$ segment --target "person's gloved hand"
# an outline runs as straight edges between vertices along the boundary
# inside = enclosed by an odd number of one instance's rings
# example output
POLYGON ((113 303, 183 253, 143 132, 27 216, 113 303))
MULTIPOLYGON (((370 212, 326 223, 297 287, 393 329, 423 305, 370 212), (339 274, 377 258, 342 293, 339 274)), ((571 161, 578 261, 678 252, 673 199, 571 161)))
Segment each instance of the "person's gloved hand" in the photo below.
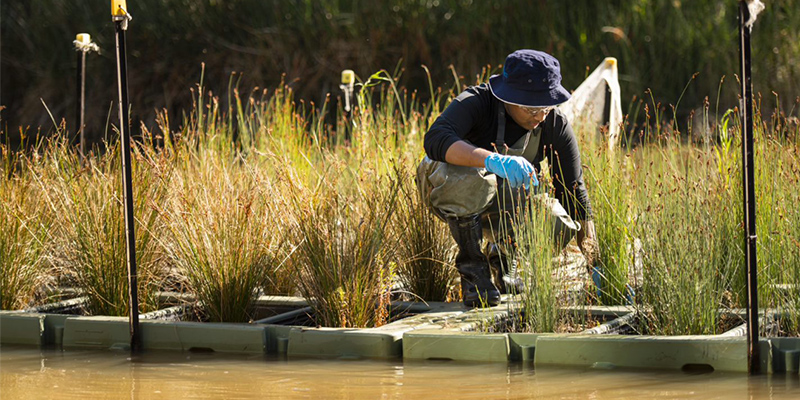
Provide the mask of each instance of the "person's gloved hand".
POLYGON ((519 156, 510 156, 493 153, 485 159, 484 163, 486 169, 490 172, 495 174, 508 181, 512 188, 518 188, 522 186, 528 189, 531 183, 537 187, 539 183, 536 175, 534 166, 524 158, 519 156))
POLYGON ((576 237, 577 243, 581 251, 586 258, 587 264, 590 268, 600 263, 600 251, 598 243, 597 236, 593 220, 580 220, 581 229, 577 233, 576 237))

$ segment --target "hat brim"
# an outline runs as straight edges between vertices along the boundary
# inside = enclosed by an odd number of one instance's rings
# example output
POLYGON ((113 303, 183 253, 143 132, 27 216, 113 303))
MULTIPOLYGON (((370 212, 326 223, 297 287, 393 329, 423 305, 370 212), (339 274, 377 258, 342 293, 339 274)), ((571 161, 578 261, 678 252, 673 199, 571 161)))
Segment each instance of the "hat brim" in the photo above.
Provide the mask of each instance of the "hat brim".
POLYGON ((546 107, 559 105, 567 101, 571 96, 569 92, 560 84, 554 88, 544 91, 526 91, 513 88, 506 84, 503 75, 492 75, 489 80, 489 87, 492 93, 497 99, 510 104, 527 107, 546 107))

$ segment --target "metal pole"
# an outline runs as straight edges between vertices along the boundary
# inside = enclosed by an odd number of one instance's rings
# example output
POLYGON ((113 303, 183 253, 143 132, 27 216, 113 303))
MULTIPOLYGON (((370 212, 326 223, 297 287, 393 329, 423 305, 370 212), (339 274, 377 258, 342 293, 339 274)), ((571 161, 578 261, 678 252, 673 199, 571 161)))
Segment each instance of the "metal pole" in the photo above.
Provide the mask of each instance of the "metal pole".
POLYGON ((99 47, 91 41, 91 36, 87 33, 78 33, 74 42, 78 55, 77 66, 77 98, 78 98, 76 110, 76 136, 73 140, 79 140, 79 149, 82 161, 86 154, 85 123, 84 115, 85 105, 85 99, 86 53, 93 51, 99 52, 99 47))
POLYGON ((86 69, 86 54, 93 51, 99 53, 100 49, 97 45, 91 41, 91 36, 87 33, 78 33, 74 42, 76 49, 79 53, 78 57, 77 80, 78 87, 77 92, 78 101, 77 102, 77 115, 76 119, 77 123, 76 132, 76 137, 72 140, 78 140, 80 154, 83 161, 86 155, 86 146, 85 123, 84 113, 85 107, 85 91, 86 69))
POLYGON ((750 14, 747 4, 744 0, 739 0, 739 7, 740 47, 742 106, 741 114, 742 128, 743 184, 745 241, 747 285, 747 326, 748 372, 757 375, 760 371, 759 328, 758 305, 757 266, 756 204, 754 178, 754 165, 753 114, 751 68, 751 48, 750 39, 751 27, 745 26, 745 22, 749 20, 750 14))
MULTIPOLYGON (((2 20, 3 22, 2 13, 2 4, 1 6, 2 1, 0 1, 0 60, 2 60, 2 20)), ((1 86, 2 78, 2 74, 1 72, 2 68, 0 68, 0 105, 3 105, 1 93, 2 95, 2 84, 1 86)))
POLYGON ((343 91, 345 103, 343 110, 344 114, 344 119, 345 139, 344 137, 345 142, 349 142, 351 139, 351 133, 352 99, 355 77, 354 70, 343 70, 341 76, 341 83, 340 87, 343 91))
POLYGON ((126 31, 130 17, 126 9, 125 0, 112 0, 112 16, 115 23, 116 37, 117 70, 119 94, 119 113, 120 121, 119 128, 121 136, 122 165, 124 192, 124 207, 126 231, 126 241, 129 287, 129 299, 130 309, 129 316, 131 340, 131 351, 136 353, 141 347, 141 341, 139 325, 138 295, 136 263, 135 238, 133 206, 132 174, 131 165, 131 142, 130 137, 128 108, 129 104, 127 82, 126 47, 126 31))
POLYGON ((79 149, 81 158, 85 157, 85 145, 84 128, 85 124, 84 120, 85 100, 85 70, 86 52, 82 51, 78 51, 77 70, 77 84, 78 86, 77 91, 78 95, 77 114, 76 118, 77 124, 76 130, 77 138, 79 141, 79 149))

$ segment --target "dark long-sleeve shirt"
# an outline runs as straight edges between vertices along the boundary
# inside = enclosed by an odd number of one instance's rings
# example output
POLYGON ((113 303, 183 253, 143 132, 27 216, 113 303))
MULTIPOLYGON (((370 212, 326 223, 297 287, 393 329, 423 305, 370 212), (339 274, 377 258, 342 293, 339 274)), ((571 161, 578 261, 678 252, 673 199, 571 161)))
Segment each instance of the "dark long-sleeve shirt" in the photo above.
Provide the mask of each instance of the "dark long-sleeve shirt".
MULTIPOLYGON (((477 147, 493 151, 498 129, 498 108, 504 104, 494 96, 486 84, 469 88, 456 97, 436 120, 425 135, 424 148, 429 158, 439 161, 445 161, 445 155, 450 146, 457 141, 465 140, 477 147)), ((592 215, 590 202, 584 182, 578 143, 570 124, 562 113, 556 108, 541 124, 542 135, 533 165, 539 173, 540 163, 544 157, 548 157, 555 188, 555 195, 574 220, 591 219, 592 215)), ((527 133, 526 129, 518 125, 510 115, 506 114, 505 143, 513 144, 527 133)))

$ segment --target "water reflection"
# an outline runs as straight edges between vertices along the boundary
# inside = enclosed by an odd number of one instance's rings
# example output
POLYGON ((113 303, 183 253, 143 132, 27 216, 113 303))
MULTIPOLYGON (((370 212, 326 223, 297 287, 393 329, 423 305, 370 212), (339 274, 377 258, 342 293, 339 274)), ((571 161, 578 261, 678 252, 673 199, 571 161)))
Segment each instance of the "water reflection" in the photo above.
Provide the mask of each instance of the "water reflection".
POLYGON ((749 378, 743 374, 719 373, 696 375, 677 373, 607 370, 545 369, 534 370, 529 364, 488 364, 439 361, 411 362, 392 361, 283 359, 260 356, 240 356, 167 352, 148 353, 132 358, 127 352, 57 351, 3 346, 0 350, 0 399, 34 398, 85 399, 218 398, 233 399, 256 398, 310 398, 314 399, 387 398, 439 399, 452 396, 459 399, 548 398, 573 399, 618 399, 625 398, 648 399, 800 399, 800 381, 797 375, 780 375, 749 378))

